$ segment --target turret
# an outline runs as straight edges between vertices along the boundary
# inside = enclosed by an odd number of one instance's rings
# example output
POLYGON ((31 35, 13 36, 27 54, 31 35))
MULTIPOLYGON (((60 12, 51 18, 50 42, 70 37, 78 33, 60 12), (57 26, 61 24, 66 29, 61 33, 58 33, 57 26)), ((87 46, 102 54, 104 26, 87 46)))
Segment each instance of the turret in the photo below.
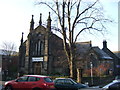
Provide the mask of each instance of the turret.
POLYGON ((34 15, 32 15, 32 18, 30 24, 30 31, 34 29, 34 18, 33 20, 34 15))
POLYGON ((23 41, 23 34, 25 33, 22 32, 21 44, 22 47, 23 41))
POLYGON ((42 24, 42 14, 40 12, 40 16, 39 25, 40 27, 42 24))
POLYGON ((52 22, 50 15, 50 11, 49 14, 47 21, 47 26, 48 30, 51 30, 51 20, 52 22))

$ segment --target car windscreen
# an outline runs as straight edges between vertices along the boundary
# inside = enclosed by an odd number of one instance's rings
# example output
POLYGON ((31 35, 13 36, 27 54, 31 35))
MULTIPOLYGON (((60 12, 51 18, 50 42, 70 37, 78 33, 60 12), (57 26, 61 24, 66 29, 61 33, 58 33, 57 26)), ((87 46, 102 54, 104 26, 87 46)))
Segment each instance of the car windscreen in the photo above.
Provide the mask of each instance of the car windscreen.
POLYGON ((116 80, 120 79, 120 75, 119 75, 115 77, 116 80))
POLYGON ((50 78, 44 78, 45 82, 52 82, 54 81, 50 78))
POLYGON ((71 80, 74 84, 78 84, 73 80, 71 78, 71 80))

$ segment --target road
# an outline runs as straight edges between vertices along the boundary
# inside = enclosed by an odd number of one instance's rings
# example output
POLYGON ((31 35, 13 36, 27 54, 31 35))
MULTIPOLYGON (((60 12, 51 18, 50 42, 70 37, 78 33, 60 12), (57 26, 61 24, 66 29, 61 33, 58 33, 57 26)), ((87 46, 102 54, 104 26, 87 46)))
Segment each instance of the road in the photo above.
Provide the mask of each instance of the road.
POLYGON ((89 88, 87 89, 78 89, 81 90, 104 90, 101 88, 89 88))
MULTIPOLYGON (((87 89, 78 89, 81 90, 103 90, 99 88, 89 88, 87 89)), ((2 88, 2 85, 0 85, 0 90, 4 90, 2 88)))

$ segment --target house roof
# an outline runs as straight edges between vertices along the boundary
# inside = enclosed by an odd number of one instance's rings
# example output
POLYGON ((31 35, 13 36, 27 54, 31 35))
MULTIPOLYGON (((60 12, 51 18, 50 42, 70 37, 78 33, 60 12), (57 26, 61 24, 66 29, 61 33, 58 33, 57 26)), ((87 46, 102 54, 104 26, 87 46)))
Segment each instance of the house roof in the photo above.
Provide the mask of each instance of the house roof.
POLYGON ((105 48, 101 49, 111 57, 117 60, 118 58, 119 60, 119 57, 107 48, 105 48))
MULTIPOLYGON (((7 50, 1 49, 0 50, 0 55, 8 55, 8 54, 7 50)), ((11 51, 11 52, 13 55, 18 53, 15 51, 11 51)))
POLYGON ((113 53, 120 58, 120 51, 114 51, 113 53))
POLYGON ((76 42, 75 46, 76 45, 77 54, 79 58, 80 59, 84 59, 88 53, 91 47, 91 41, 86 41, 88 42, 76 42))
POLYGON ((93 50, 99 55, 100 59, 107 59, 105 60, 109 59, 110 60, 114 58, 111 57, 106 53, 98 47, 92 47, 93 50))
POLYGON ((76 42, 76 46, 78 54, 79 53, 86 53, 91 47, 91 41, 87 41, 89 42, 76 42))
POLYGON ((4 55, 3 51, 4 50, 0 49, 0 55, 4 55))

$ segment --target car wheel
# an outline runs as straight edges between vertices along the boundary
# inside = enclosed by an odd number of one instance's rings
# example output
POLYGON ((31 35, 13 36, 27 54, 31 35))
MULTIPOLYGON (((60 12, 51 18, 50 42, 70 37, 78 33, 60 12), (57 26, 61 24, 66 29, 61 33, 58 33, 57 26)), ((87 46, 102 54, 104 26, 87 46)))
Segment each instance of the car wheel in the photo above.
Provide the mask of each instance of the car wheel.
POLYGON ((10 86, 6 86, 5 89, 6 90, 13 90, 12 87, 13 86, 8 85, 10 86))

